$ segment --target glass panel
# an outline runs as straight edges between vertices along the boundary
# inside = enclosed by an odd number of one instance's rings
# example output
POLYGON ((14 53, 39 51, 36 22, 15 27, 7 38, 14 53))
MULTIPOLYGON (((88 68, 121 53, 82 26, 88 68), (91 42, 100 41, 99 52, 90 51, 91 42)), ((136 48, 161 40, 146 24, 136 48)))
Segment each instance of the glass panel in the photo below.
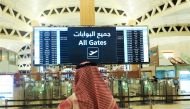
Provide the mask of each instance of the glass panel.
POLYGON ((9 64, 17 65, 16 64, 16 54, 11 52, 9 52, 9 64))
POLYGON ((0 50, 0 61, 2 61, 2 50, 0 50))
POLYGON ((2 50, 2 61, 4 61, 8 60, 8 51, 4 50, 2 50))

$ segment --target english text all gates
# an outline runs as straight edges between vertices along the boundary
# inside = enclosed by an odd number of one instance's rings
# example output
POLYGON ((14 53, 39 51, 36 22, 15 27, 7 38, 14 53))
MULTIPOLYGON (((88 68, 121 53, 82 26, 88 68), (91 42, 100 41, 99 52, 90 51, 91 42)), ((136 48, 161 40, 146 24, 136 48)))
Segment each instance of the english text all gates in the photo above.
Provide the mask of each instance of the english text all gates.
POLYGON ((69 27, 68 30, 68 37, 67 37, 69 44, 69 52, 70 62, 76 63, 80 63, 82 61, 89 60, 98 63, 117 63, 116 43, 116 28, 114 27, 104 27, 106 28, 100 27, 69 27))

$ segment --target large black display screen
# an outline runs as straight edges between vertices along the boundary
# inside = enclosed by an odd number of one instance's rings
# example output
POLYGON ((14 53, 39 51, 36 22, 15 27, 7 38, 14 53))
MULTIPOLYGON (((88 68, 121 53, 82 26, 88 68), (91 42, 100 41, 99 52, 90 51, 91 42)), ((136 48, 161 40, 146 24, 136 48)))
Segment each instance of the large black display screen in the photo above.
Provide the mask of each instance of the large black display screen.
POLYGON ((126 63, 145 63, 149 62, 148 49, 148 38, 147 27, 34 27, 33 44, 33 65, 46 65, 69 64, 77 64, 83 61, 89 60, 95 62, 99 64, 117 64, 117 63, 121 64, 126 63))
POLYGON ((149 52, 148 48, 149 50, 148 35, 148 28, 146 27, 116 27, 117 31, 121 31, 122 34, 123 32, 124 40, 124 62, 127 63, 145 63, 149 62, 149 52))

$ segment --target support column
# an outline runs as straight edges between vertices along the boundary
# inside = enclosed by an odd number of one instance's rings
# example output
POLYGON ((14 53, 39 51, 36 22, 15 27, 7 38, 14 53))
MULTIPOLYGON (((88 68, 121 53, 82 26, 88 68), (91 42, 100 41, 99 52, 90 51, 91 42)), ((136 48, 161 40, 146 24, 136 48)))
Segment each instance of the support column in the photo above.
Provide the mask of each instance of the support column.
POLYGON ((34 19, 31 23, 32 28, 33 27, 38 26, 40 26, 39 22, 35 20, 34 19))
POLYGON ((80 0, 80 25, 84 26, 89 25, 87 26, 91 25, 95 25, 95 7, 94 9, 95 5, 94 7, 95 2, 94 4, 95 1, 93 0, 80 0))
POLYGON ((130 19, 129 19, 127 23, 127 25, 134 25, 132 26, 136 25, 136 20, 130 19))
POLYGON ((137 71, 141 68, 139 68, 139 64, 132 64, 131 66, 131 70, 133 71, 137 71))

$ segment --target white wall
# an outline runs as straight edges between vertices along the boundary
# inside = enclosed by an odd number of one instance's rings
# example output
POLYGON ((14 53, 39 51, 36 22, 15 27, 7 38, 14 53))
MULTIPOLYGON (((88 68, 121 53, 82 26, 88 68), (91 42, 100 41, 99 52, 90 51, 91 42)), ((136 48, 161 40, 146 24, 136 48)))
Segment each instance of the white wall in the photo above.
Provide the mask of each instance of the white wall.
POLYGON ((190 36, 172 36, 174 37, 170 36, 172 37, 167 37, 151 38, 150 41, 150 47, 152 47, 158 45, 159 49, 159 57, 160 65, 171 65, 171 64, 168 60, 163 57, 162 52, 164 50, 170 50, 175 52, 174 57, 180 57, 185 61, 190 64, 190 36))

